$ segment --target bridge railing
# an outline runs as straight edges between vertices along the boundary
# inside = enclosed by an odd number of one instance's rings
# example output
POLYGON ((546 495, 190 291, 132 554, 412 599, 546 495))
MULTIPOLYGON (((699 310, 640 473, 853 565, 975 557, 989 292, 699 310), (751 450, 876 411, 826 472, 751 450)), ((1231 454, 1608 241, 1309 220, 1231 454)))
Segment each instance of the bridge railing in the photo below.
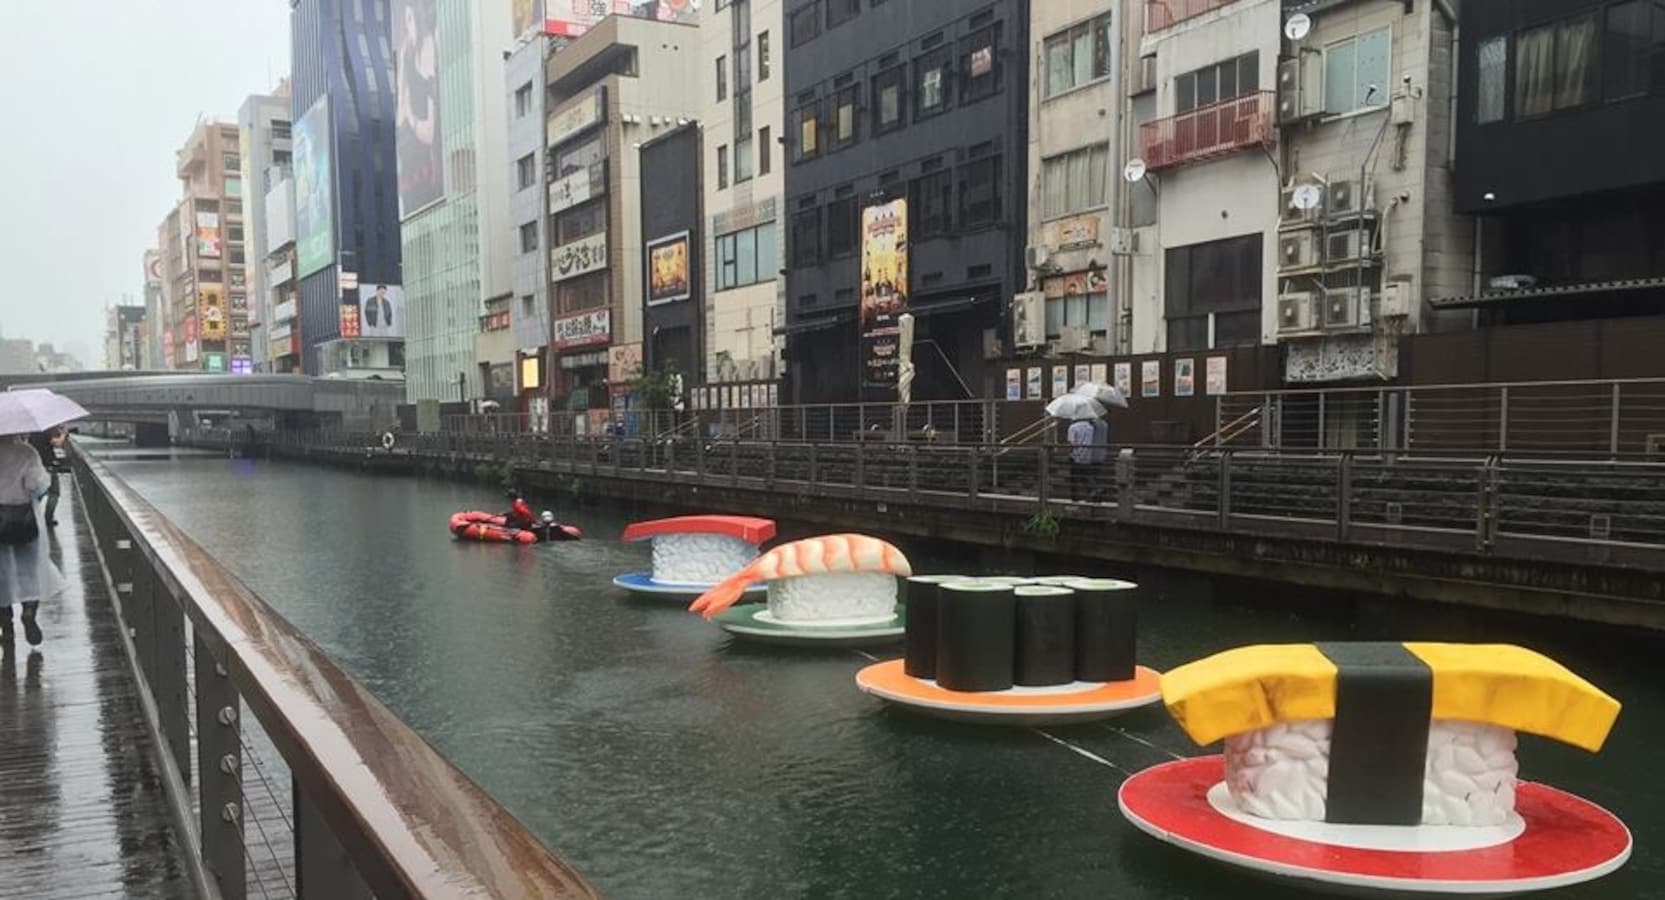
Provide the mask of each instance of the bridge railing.
POLYGON ((586 882, 480 788, 337 666, 329 657, 99 461, 78 453, 74 464, 98 553, 113 585, 116 608, 173 805, 197 884, 207 897, 245 898, 245 819, 241 710, 248 709, 293 774, 292 805, 281 817, 293 836, 294 895, 303 898, 595 897, 586 882))

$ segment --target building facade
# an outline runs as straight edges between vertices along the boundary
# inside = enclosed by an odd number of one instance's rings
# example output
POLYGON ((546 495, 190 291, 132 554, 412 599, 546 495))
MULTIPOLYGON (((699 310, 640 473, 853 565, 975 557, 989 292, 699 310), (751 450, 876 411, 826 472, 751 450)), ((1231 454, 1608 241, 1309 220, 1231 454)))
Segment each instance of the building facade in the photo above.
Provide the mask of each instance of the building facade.
POLYGON ((678 373, 689 388, 707 381, 706 285, 700 275, 704 268, 704 229, 701 213, 703 196, 701 128, 692 122, 644 143, 640 149, 641 181, 640 215, 642 240, 641 257, 644 265, 642 369, 649 371, 678 373))
POLYGON ((525 28, 505 64, 505 86, 507 94, 507 151, 505 163, 509 170, 510 188, 509 224, 512 240, 511 280, 514 299, 509 305, 512 347, 515 357, 516 409, 540 428, 547 426, 549 414, 548 380, 542 376, 549 362, 550 326, 548 254, 549 239, 546 193, 551 180, 546 155, 544 66, 551 39, 546 33, 544 20, 516 21, 517 28, 525 28))
POLYGON ((512 47, 510 4, 444 0, 393 0, 393 41, 399 103, 395 120, 401 241, 403 245, 403 291, 409 318, 405 363, 409 399, 463 400, 484 395, 475 357, 475 340, 487 299, 511 295, 509 206, 503 54, 512 47))
POLYGON ((240 334, 234 323, 230 356, 232 371, 272 371, 265 325, 271 319, 271 297, 276 279, 289 280, 282 268, 273 273, 267 247, 271 233, 267 220, 274 214, 271 204, 288 205, 293 201, 285 195, 273 193, 273 187, 288 182, 291 163, 290 135, 291 131, 289 85, 285 78, 270 95, 252 95, 245 101, 238 114, 239 148, 245 192, 244 200, 247 268, 247 291, 241 295, 241 311, 235 294, 231 313, 243 312, 246 323, 240 334))
POLYGON ((783 29, 785 4, 780 0, 734 0, 705 6, 700 23, 704 206, 707 217, 702 233, 699 276, 704 283, 704 382, 775 381, 779 376, 781 340, 774 334, 785 320, 782 213, 785 176, 780 142, 785 136, 783 29))
POLYGON ((164 355, 167 368, 222 373, 229 371, 229 351, 247 342, 247 262, 242 173, 237 126, 232 122, 204 121, 197 124, 176 158, 176 172, 182 186, 182 200, 159 229, 164 268, 164 355), (241 309, 233 309, 231 297, 236 296, 241 309))
POLYGON ((548 186, 550 295, 552 303, 550 394, 556 414, 578 429, 591 429, 605 420, 613 400, 611 360, 616 356, 640 357, 643 338, 644 278, 639 145, 691 122, 699 110, 698 30, 691 25, 615 15, 604 19, 549 57, 546 72, 548 112, 545 136, 552 180, 548 186))
POLYGON ((785 398, 797 403, 895 398, 899 357, 911 351, 917 375, 910 394, 916 400, 987 396, 1007 329, 1004 312, 1025 283, 1030 3, 1015 1, 864 4, 847 0, 799 1, 786 7, 783 55, 787 120, 783 144, 787 285, 785 398), (899 347, 900 315, 914 315, 916 341, 908 348, 899 347))
POLYGON ((164 304, 162 257, 160 251, 153 249, 144 251, 143 262, 143 291, 145 311, 144 344, 141 368, 149 370, 163 368, 163 347, 162 324, 166 311, 164 304))
POLYGON ((106 322, 104 346, 103 368, 112 371, 133 371, 145 368, 144 358, 146 306, 138 304, 125 303, 106 308, 106 322))
MULTIPOLYGON (((298 0, 292 14, 292 179, 294 196, 293 249, 278 241, 266 247, 273 272, 273 313, 265 334, 269 349, 297 351, 301 370, 310 375, 398 378, 403 370, 407 312, 402 271, 394 134, 396 102, 393 44, 400 4, 391 0, 298 0), (286 293, 281 285, 286 263, 292 266, 294 288, 286 293)), ((279 367, 294 365, 279 355, 279 367)))

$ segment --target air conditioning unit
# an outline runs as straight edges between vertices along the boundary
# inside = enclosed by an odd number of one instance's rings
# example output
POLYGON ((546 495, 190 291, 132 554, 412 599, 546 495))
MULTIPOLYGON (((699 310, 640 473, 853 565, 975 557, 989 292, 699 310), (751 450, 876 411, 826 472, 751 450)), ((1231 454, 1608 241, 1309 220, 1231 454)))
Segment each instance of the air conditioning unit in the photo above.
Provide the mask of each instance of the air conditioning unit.
POLYGON ((1087 329, 1079 326, 1065 326, 1060 329, 1060 335, 1055 347, 1056 352, 1063 354, 1083 352, 1091 346, 1091 336, 1087 329))
POLYGON ((1278 333, 1297 333, 1315 330, 1317 319, 1313 310, 1317 299, 1312 292, 1290 292, 1278 296, 1278 333))
POLYGON ((1136 94, 1155 90, 1157 86, 1157 75, 1156 56, 1140 57, 1135 90, 1130 93, 1136 94))
POLYGON ((1326 212, 1331 216, 1346 215, 1360 211, 1368 199, 1357 180, 1339 180, 1330 182, 1328 191, 1326 212))
POLYGON ((1046 298, 1043 292, 1027 292, 1018 294, 1014 297, 1012 309, 1012 331, 1014 345, 1021 349, 1033 348, 1045 344, 1045 310, 1046 298))
POLYGON ((1043 245, 1031 245, 1026 248, 1026 260, 1028 267, 1032 270, 1045 270, 1050 266, 1053 255, 1053 249, 1043 245))
POLYGON ((1371 320, 1369 307, 1370 295, 1369 289, 1349 288, 1327 290, 1323 302, 1323 328, 1342 330, 1368 326, 1371 320))
POLYGON ((1277 120, 1280 125, 1296 123, 1324 113, 1323 67, 1321 54, 1303 50, 1293 59, 1280 61, 1277 72, 1277 120))
POLYGON ((1291 179, 1283 188, 1280 194, 1280 222, 1285 225, 1315 222, 1324 214, 1328 199, 1328 183, 1322 176, 1307 174, 1291 179))
POLYGON ((1373 249, 1370 245, 1370 232, 1362 228, 1354 228, 1343 231, 1336 231, 1325 235, 1324 260, 1327 265, 1335 266, 1358 263, 1361 259, 1371 259, 1373 249))
POLYGON ((1280 271, 1295 270, 1318 267, 1322 264, 1318 231, 1314 228, 1304 228, 1298 230, 1282 232, 1279 236, 1279 248, 1278 267, 1280 271))

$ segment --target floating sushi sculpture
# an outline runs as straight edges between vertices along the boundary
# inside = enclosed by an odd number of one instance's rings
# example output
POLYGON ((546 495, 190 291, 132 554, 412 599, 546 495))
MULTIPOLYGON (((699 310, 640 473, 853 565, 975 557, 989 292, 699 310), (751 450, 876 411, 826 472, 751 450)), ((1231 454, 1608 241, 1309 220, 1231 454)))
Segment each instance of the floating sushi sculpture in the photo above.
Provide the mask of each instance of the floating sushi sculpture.
MULTIPOLYGON (((614 585, 639 595, 654 595, 678 599, 698 596, 757 559, 759 546, 776 536, 776 523, 771 519, 726 515, 694 515, 640 522, 629 525, 620 537, 623 542, 652 541, 652 567, 650 572, 635 572, 616 576, 614 585)), ((744 587, 743 593, 761 593, 765 588, 762 584, 744 587)))
POLYGON ((1119 789, 1119 808, 1134 825, 1159 839, 1228 864, 1354 895, 1513 895, 1585 882, 1615 870, 1631 855, 1631 835, 1617 817, 1585 800, 1547 786, 1517 779, 1516 732, 1534 733, 1594 752, 1600 750, 1619 712, 1620 703, 1560 665, 1533 651, 1510 645, 1418 643, 1327 643, 1254 646, 1231 650, 1172 670, 1162 678, 1163 700, 1178 723, 1199 745, 1224 740, 1223 754, 1161 764, 1128 778, 1119 789))
POLYGON ((1023 579, 970 579, 952 576, 916 576, 905 581, 908 614, 904 659, 871 664, 856 674, 860 689, 890 702, 938 717, 988 724, 1029 725, 1075 722, 1108 718, 1160 700, 1159 673, 1136 663, 1137 585, 1108 579, 1050 578, 1048 584, 1023 583, 1023 579))
POLYGON ((877 538, 856 534, 836 534, 801 540, 775 547, 700 596, 690 607, 737 637, 769 643, 856 646, 893 642, 903 636, 903 616, 897 605, 897 577, 912 574, 907 558, 894 546, 877 538), (734 606, 750 585, 767 583, 767 603, 734 606))

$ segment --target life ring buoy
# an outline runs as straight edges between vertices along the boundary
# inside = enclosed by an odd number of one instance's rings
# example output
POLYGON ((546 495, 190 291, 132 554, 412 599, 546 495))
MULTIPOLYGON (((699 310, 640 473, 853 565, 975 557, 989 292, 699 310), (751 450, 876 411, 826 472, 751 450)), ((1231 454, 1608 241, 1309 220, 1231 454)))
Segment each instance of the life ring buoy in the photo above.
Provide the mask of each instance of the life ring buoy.
POLYGON ((391 451, 395 445, 395 436, 390 432, 384 432, 381 438, 381 445, 384 450, 391 451))

